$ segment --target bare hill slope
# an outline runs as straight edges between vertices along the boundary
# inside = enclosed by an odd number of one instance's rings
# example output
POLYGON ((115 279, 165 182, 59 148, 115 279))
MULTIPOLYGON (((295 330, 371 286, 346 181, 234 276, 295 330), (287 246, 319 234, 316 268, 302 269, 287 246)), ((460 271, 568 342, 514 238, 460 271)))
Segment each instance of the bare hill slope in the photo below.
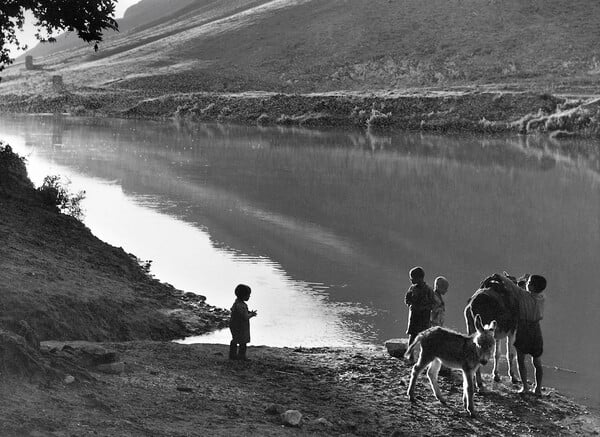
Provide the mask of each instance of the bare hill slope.
MULTIPOLYGON (((267 90, 295 91, 354 90, 494 83, 534 84, 548 90, 561 86, 592 86, 598 83, 600 72, 600 30, 596 19, 600 14, 600 3, 593 0, 572 0, 568 5, 559 0, 379 0, 363 1, 341 0, 195 0, 179 2, 187 5, 174 13, 109 37, 96 55, 87 47, 52 54, 35 61, 63 75, 67 84, 100 86, 107 85, 164 92, 267 90)), ((139 15, 153 7, 153 0, 145 0, 136 7, 139 15)))

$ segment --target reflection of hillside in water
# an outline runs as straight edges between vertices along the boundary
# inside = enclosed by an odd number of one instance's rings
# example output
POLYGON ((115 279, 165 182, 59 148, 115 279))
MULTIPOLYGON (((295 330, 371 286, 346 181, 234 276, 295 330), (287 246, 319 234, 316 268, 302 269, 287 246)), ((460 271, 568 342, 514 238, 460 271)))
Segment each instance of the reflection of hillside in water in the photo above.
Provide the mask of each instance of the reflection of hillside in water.
MULTIPOLYGON (((224 137, 233 142, 246 142, 259 147, 284 145, 288 146, 341 147, 350 147, 378 152, 385 151, 394 151, 401 154, 432 157, 485 166, 503 166, 515 168, 545 169, 552 168, 556 162, 570 163, 579 167, 584 166, 600 173, 600 147, 588 140, 554 140, 544 136, 483 137, 471 136, 447 136, 416 133, 399 133, 387 134, 358 131, 316 130, 291 127, 259 127, 219 124, 199 124, 173 123, 167 127, 161 122, 102 119, 53 118, 53 144, 60 144, 64 132, 85 131, 87 137, 90 127, 98 133, 96 141, 98 145, 112 146, 106 141, 107 133, 117 141, 141 143, 151 147, 175 146, 201 140, 217 140, 224 137), (137 128, 131 128, 132 124, 142 124, 137 128)), ((29 120, 28 124, 35 124, 36 120, 29 120)))
MULTIPOLYGON (((504 260, 496 248, 510 244, 528 254, 527 243, 536 233, 539 240, 561 232, 565 221, 550 221, 540 228, 538 213, 527 206, 537 204, 552 217, 564 216, 565 205, 572 211, 587 210, 577 199, 590 199, 589 184, 565 187, 559 176, 585 161, 568 161, 557 170, 557 161, 565 161, 564 156, 549 153, 549 145, 541 139, 469 138, 411 134, 384 137, 358 132, 320 131, 221 125, 199 125, 191 128, 160 123, 102 120, 98 126, 87 121, 66 119, 54 126, 53 143, 60 135, 63 152, 54 154, 53 159, 74 165, 97 177, 118 181, 126 192, 169 200, 162 205, 171 214, 206 227, 217 246, 234 248, 246 254, 271 257, 294 276, 316 282, 344 284, 351 278, 361 285, 354 289, 340 288, 340 293, 358 298, 373 283, 368 279, 375 270, 388 291, 396 288, 397 266, 412 264, 415 259, 447 269, 447 258, 467 260, 476 282, 489 265, 504 260), (557 195, 565 199, 557 203, 557 195)), ((373 294, 375 304, 382 295, 373 294)))

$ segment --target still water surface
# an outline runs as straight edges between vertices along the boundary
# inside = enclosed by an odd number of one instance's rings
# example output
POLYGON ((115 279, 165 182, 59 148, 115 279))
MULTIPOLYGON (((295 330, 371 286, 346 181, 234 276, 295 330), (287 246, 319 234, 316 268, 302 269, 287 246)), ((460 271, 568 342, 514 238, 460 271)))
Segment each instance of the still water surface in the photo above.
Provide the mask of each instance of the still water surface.
MULTIPOLYGON (((429 284, 438 275, 445 275, 452 285, 446 298, 448 326, 464 331, 462 308, 483 277, 503 269, 518 275, 527 272, 543 274, 548 278, 546 313, 542 324, 545 340, 545 385, 558 387, 600 406, 600 351, 597 334, 600 330, 600 295, 597 291, 600 250, 600 162, 586 157, 598 145, 584 142, 554 143, 546 138, 482 138, 403 134, 380 136, 351 131, 321 131, 217 125, 183 126, 171 123, 101 119, 1 116, 0 137, 27 157, 30 176, 38 186, 46 174, 60 174, 71 178, 73 190, 86 189, 85 222, 98 237, 152 262, 153 275, 186 291, 204 294, 210 304, 230 308, 236 283, 247 283, 254 290, 248 306, 260 314, 252 322, 252 343, 279 346, 322 346, 376 344, 404 334, 407 312, 403 299, 408 284, 407 271, 416 264, 424 266, 429 284)), ((188 342, 229 342, 228 330, 184 340, 188 342)))

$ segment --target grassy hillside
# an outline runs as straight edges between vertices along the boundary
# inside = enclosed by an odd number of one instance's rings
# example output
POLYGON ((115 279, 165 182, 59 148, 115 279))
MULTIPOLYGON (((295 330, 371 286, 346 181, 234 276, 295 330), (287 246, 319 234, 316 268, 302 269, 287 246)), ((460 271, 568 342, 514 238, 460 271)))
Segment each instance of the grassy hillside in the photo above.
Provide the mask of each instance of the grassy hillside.
MULTIPOLYGON (((14 89, 45 74, 62 74, 66 84, 75 87, 86 85, 151 90, 156 92, 235 91, 249 90, 298 91, 354 90, 486 84, 514 84, 552 91, 557 89, 596 86, 600 73, 600 30, 596 19, 600 14, 600 3, 593 0, 574 0, 568 3, 558 0, 376 0, 367 1, 335 0, 212 0, 179 1, 185 7, 154 21, 145 18, 146 24, 109 37, 96 55, 87 47, 55 53, 35 60, 47 71, 25 72, 19 64, 6 71, 1 87, 14 89)), ((135 8, 139 17, 154 7, 152 0, 145 0, 135 8)))
MULTIPOLYGON (((122 34, 126 34, 133 30, 136 31, 142 28, 158 21, 164 21, 166 17, 176 16, 183 9, 191 4, 195 3, 195 0, 145 0, 129 8, 121 19, 117 20, 119 25, 119 32, 109 30, 103 36, 104 41, 110 40, 122 34)), ((24 62, 25 56, 30 55, 36 58, 44 57, 49 55, 84 47, 88 49, 93 45, 84 42, 77 37, 76 33, 72 32, 68 32, 58 36, 55 43, 40 43, 17 59, 24 62)))

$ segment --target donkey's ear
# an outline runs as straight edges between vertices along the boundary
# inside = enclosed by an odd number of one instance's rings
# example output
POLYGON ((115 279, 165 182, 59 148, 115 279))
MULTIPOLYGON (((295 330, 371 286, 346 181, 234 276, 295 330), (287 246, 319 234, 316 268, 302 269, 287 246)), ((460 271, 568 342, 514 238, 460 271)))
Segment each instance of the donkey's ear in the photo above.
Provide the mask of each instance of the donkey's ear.
POLYGON ((497 323, 494 319, 488 326, 488 329, 491 330, 495 330, 497 327, 497 323))
POLYGON ((484 328, 483 327, 481 318, 479 314, 478 313, 475 317, 475 327, 477 331, 483 331, 484 328))

